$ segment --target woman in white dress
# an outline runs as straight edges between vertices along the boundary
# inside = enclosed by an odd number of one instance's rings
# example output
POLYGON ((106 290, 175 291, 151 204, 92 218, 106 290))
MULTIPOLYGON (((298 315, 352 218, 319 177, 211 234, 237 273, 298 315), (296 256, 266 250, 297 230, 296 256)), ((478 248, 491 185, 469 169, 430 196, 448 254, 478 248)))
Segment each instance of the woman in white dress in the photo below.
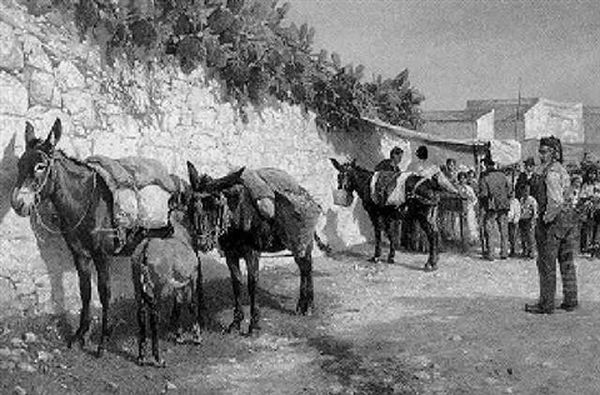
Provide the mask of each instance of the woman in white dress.
POLYGON ((477 203, 477 197, 473 189, 468 182, 468 176, 467 172, 462 172, 458 174, 458 180, 459 184, 458 189, 461 196, 467 200, 466 209, 466 220, 464 223, 465 228, 464 232, 467 242, 472 243, 477 242, 479 233, 475 207, 477 203))

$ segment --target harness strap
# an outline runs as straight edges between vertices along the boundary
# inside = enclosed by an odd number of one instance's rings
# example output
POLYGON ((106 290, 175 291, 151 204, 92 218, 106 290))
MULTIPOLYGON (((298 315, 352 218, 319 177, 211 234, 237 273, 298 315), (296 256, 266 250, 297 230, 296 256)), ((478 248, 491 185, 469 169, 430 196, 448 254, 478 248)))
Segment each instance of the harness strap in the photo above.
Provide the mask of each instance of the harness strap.
MULTIPOLYGON (((66 231, 58 230, 51 229, 48 225, 45 224, 41 216, 40 212, 37 208, 40 201, 39 194, 45 185, 49 177, 49 173, 54 169, 50 166, 54 164, 55 159, 53 157, 49 157, 51 162, 48 170, 45 177, 44 181, 41 186, 35 193, 36 198, 33 206, 33 210, 35 214, 36 220, 45 230, 52 234, 66 234, 74 231, 81 225, 83 221, 87 216, 91 208, 92 204, 92 199, 89 200, 87 207, 85 211, 81 217, 73 227, 66 231)), ((92 176, 93 184, 91 195, 93 196, 93 192, 95 192, 97 184, 96 177, 99 175, 94 171, 92 176)))

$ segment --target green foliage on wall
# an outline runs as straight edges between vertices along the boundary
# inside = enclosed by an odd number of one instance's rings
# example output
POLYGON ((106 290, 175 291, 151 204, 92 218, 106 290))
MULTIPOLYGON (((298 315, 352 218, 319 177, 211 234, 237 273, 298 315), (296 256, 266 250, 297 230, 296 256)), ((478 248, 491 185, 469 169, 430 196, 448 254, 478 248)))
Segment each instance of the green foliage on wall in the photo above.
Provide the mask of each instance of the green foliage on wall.
POLYGON ((419 105, 425 98, 410 86, 407 69, 394 78, 383 80, 380 76, 372 82, 361 82, 364 66, 342 65, 339 55, 323 51, 315 54, 312 47, 315 34, 314 28, 286 23, 285 16, 290 7, 288 3, 280 5, 277 0, 66 0, 72 2, 76 22, 83 34, 90 34, 105 47, 108 60, 125 53, 128 58, 142 61, 171 56, 177 57, 184 73, 202 66, 213 76, 222 80, 228 99, 243 111, 248 103, 260 107, 269 104, 270 98, 299 105, 316 113, 318 125, 328 130, 348 130, 353 128, 361 116, 377 117, 392 124, 415 128, 420 122, 419 105))

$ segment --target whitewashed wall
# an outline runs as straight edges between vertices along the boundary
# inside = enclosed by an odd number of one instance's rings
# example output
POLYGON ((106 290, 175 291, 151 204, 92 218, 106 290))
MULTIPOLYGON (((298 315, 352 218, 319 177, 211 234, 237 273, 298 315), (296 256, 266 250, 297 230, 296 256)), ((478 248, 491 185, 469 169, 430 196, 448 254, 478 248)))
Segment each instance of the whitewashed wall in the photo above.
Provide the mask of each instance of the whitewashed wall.
MULTIPOLYGON (((78 159, 100 154, 116 158, 131 155, 140 155, 158 159, 173 173, 187 178, 185 162, 191 160, 202 171, 217 177, 241 166, 257 167, 272 166, 286 170, 311 192, 323 207, 324 213, 319 229, 322 238, 337 250, 370 238, 371 230, 358 200, 350 209, 332 206, 331 189, 336 183, 335 171, 327 158, 357 157, 359 163, 371 168, 398 142, 392 137, 383 138, 378 133, 344 134, 326 134, 316 129, 313 114, 303 114, 300 108, 285 104, 258 113, 251 110, 248 123, 242 122, 230 104, 219 101, 219 84, 207 80, 201 70, 185 76, 174 65, 162 65, 151 70, 118 64, 113 69, 103 65, 99 50, 89 43, 81 43, 74 26, 52 24, 53 14, 33 18, 24 9, 6 0, 0 10, 0 314, 55 312, 79 307, 78 284, 71 257, 60 235, 50 233, 28 219, 19 217, 10 209, 9 194, 17 174, 16 163, 24 148, 24 129, 26 120, 33 123, 39 136, 45 136, 56 118, 61 117, 64 133, 58 147, 78 159)), ((113 269, 114 296, 118 298, 132 295, 127 260, 117 260, 113 269)))

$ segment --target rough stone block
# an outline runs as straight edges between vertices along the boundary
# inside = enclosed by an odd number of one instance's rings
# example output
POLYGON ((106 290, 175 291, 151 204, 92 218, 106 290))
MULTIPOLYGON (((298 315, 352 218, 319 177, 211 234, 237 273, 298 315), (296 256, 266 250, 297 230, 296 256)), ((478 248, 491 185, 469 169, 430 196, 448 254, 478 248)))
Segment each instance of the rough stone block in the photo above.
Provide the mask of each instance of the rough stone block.
POLYGON ((196 112, 201 111, 207 107, 213 107, 217 105, 216 100, 213 93, 207 89, 195 86, 190 89, 187 98, 187 105, 190 110, 196 112))
POLYGON ((38 104, 45 105, 52 105, 53 94, 55 86, 55 80, 52 74, 37 70, 32 73, 29 83, 29 97, 32 105, 38 104))
POLYGON ((114 133, 98 132, 93 133, 93 155, 104 155, 113 158, 118 158, 138 155, 138 151, 137 147, 138 143, 136 139, 132 138, 123 137, 114 133))
POLYGON ((7 73, 0 71, 0 86, 2 89, 2 94, 0 94, 0 113, 22 116, 26 113, 29 104, 27 88, 15 77, 7 73))
POLYGON ((84 91, 74 90, 72 91, 64 92, 62 95, 62 107, 67 113, 71 114, 74 123, 79 123, 88 128, 92 128, 96 126, 96 117, 92 95, 84 91))
POLYGON ((121 136, 133 138, 140 138, 140 126, 136 120, 131 116, 123 114, 113 115, 108 116, 107 121, 108 127, 112 132, 121 136))
POLYGON ((153 146, 151 145, 142 145, 139 150, 139 155, 145 157, 155 159, 159 161, 170 171, 174 168, 175 162, 175 152, 171 149, 153 146))
MULTIPOLYGON (((24 151, 24 140, 25 118, 0 114, 0 161, 3 163, 13 161, 24 151)), ((0 172, 4 172, 4 167, 0 165, 0 172)))
POLYGON ((85 137, 72 137, 62 144, 61 144, 66 154, 79 159, 84 159, 92 155, 92 142, 89 138, 85 137))
POLYGON ((24 65, 24 58, 21 44, 14 33, 13 28, 4 22, 0 22, 0 68, 13 71, 21 70, 24 65))
POLYGON ((55 76, 58 86, 64 91, 83 88, 85 85, 85 79, 77 67, 71 62, 67 60, 63 60, 58 66, 55 71, 55 76))
POLYGON ((36 37, 29 34, 23 35, 23 51, 25 56, 25 60, 26 64, 45 72, 52 73, 52 64, 48 56, 43 48, 41 41, 36 37))

